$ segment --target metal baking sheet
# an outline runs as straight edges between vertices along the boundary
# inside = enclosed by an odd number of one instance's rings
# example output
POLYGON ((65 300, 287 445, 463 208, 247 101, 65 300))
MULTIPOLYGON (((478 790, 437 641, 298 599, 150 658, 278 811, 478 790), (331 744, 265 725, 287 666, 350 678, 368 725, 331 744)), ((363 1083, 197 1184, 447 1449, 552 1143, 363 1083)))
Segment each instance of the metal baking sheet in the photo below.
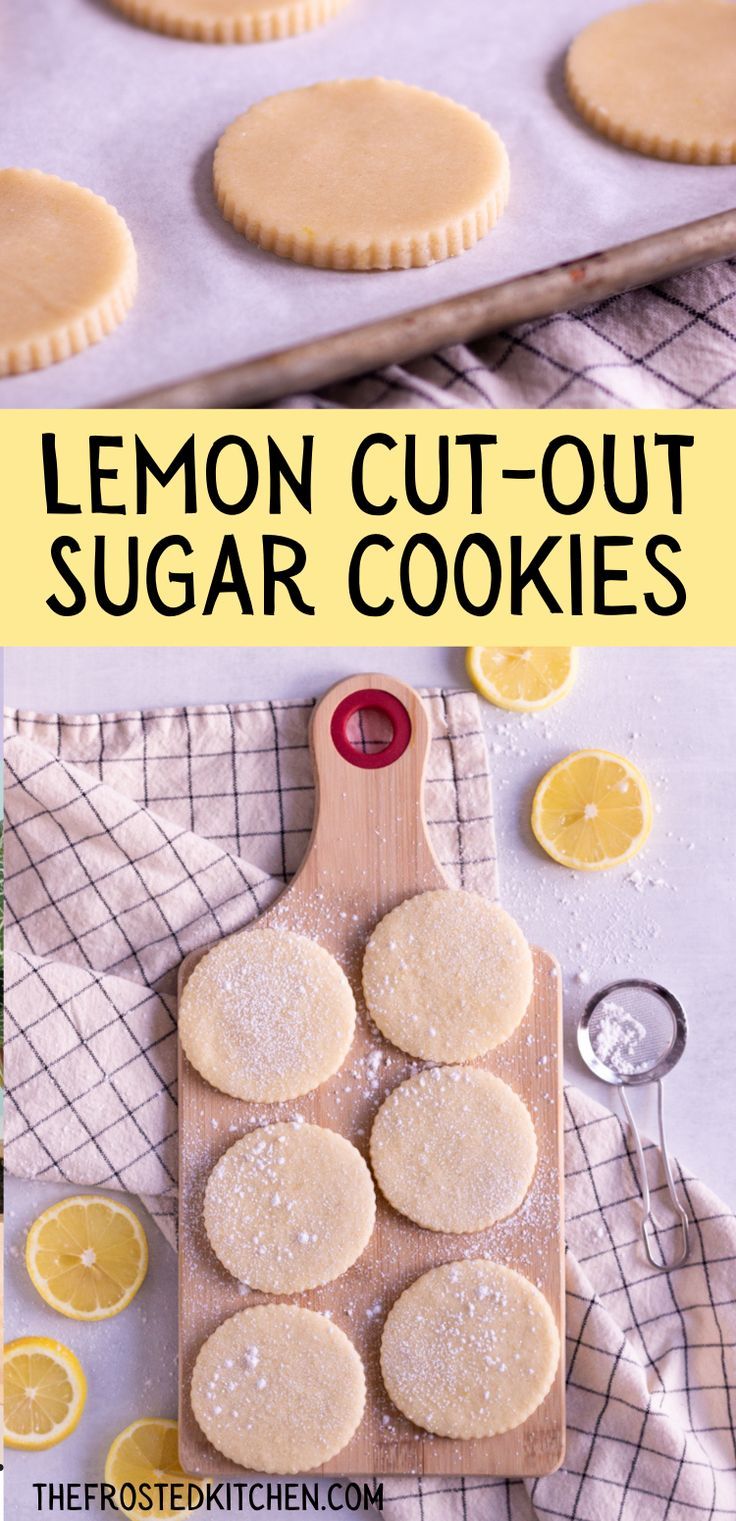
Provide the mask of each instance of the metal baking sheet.
POLYGON ((419 351, 447 338, 570 304, 584 292, 608 291, 736 248, 734 218, 707 222, 707 233, 688 227, 736 206, 736 167, 689 167, 646 159, 601 140, 577 118, 565 98, 561 68, 568 41, 589 19, 615 7, 603 0, 454 0, 355 0, 335 21, 302 38, 251 47, 202 45, 159 36, 130 24, 104 0, 9 0, 0 27, 0 157, 5 164, 33 166, 76 180, 102 193, 120 209, 132 229, 140 258, 141 290, 134 311, 118 332, 95 349, 43 372, 0 381, 0 406, 13 407, 115 405, 143 396, 160 404, 215 401, 268 399, 295 386, 419 351), (327 78, 374 74, 401 78, 451 95, 489 118, 507 142, 512 166, 512 201, 499 227, 470 253, 427 270, 358 274, 303 269, 250 246, 221 219, 211 195, 211 158, 218 136, 232 118, 263 95, 327 78), (571 261, 584 271, 580 277, 559 270, 571 261), (632 257, 607 253, 634 242, 632 257), (603 266, 588 258, 605 250, 603 266), (675 239, 657 236, 681 228, 675 239))

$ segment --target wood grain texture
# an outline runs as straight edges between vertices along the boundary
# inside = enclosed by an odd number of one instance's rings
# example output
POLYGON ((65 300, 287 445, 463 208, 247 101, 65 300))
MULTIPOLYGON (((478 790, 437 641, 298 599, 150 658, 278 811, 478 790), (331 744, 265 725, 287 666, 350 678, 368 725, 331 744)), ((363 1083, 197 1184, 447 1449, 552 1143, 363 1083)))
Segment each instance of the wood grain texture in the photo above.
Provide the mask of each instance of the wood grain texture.
MULTIPOLYGON (((543 951, 535 951, 535 988, 529 1011, 513 1037, 479 1064, 507 1080, 525 1100, 535 1121, 540 1156, 535 1179, 523 1209, 509 1220, 473 1236, 453 1236, 423 1230, 399 1215, 378 1194, 377 1227, 359 1262, 332 1284, 292 1297, 295 1303, 329 1312, 355 1343, 365 1362, 368 1385, 366 1414, 352 1442, 322 1471, 345 1474, 431 1474, 539 1475, 556 1469, 564 1454, 564 1321, 560 979, 556 963, 543 951), (519 1270, 545 1292, 560 1326, 563 1354, 553 1388, 537 1411, 515 1431, 489 1439, 460 1442, 423 1434, 393 1408, 383 1388, 378 1363, 382 1325, 393 1302, 412 1280, 432 1266, 466 1256, 491 1256, 519 1270)), ((344 1133, 366 1155, 372 1118, 384 1096, 419 1065, 383 1041, 366 1016, 360 989, 360 967, 366 939, 384 913, 417 892, 448 885, 427 837, 422 797, 430 727, 421 699, 411 689, 387 676, 359 677, 337 684, 316 708, 310 732, 317 786, 314 830, 305 859, 293 881, 257 923, 311 935, 336 956, 351 981, 358 1005, 358 1021, 351 1053, 336 1076, 303 1099, 281 1104, 249 1104, 221 1095, 202 1080, 179 1050, 180 1209, 180 1450, 183 1467, 193 1474, 243 1474, 210 1447, 192 1416, 188 1392, 192 1368, 202 1342, 228 1316, 268 1297, 241 1288, 215 1259, 202 1224, 202 1195, 211 1167, 234 1141, 254 1126, 299 1115, 344 1133), (412 720, 412 738, 404 754, 389 767, 359 770, 336 752, 330 736, 331 715, 344 696, 366 687, 390 692, 404 703, 412 720), (381 1051, 378 1079, 372 1079, 366 1058, 381 1051)), ((195 955, 181 966, 180 992, 196 960, 195 955)))

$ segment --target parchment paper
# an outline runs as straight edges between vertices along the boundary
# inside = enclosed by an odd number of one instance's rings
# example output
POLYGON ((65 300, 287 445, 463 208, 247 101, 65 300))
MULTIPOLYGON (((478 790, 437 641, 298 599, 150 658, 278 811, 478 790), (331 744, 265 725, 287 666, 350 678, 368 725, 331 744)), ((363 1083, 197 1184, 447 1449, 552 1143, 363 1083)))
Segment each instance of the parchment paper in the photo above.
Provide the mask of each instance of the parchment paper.
POLYGON ((683 166, 648 160, 600 140, 575 115, 564 97, 561 60, 576 30, 615 4, 599 0, 355 0, 338 19, 300 39, 249 46, 216 46, 175 40, 135 27, 103 0, 5 0, 0 28, 0 163, 38 168, 70 178, 105 195, 127 219, 139 251, 141 287, 135 310, 116 334, 85 354, 34 375, 0 380, 0 407, 94 406, 410 309, 729 208, 736 202, 736 168, 683 166), (303 269, 250 246, 223 221, 212 200, 211 163, 215 142, 229 121, 265 94, 333 77, 375 74, 394 77, 447 93, 486 116, 507 141, 512 167, 512 203, 498 228, 471 252, 425 271, 353 274, 303 269))

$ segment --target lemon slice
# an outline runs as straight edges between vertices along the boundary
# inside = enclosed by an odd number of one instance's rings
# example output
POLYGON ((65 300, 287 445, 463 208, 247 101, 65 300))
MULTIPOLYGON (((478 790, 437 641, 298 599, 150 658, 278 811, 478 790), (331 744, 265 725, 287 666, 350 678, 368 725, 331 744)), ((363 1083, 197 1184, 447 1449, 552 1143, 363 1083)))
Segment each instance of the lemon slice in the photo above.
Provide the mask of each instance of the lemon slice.
POLYGON ((30 1227, 26 1244, 26 1265, 33 1284, 46 1303, 65 1316, 76 1320, 95 1321, 116 1315, 130 1304, 145 1278, 148 1260, 147 1239, 137 1216, 126 1206, 109 1197, 92 1195, 70 1196, 44 1211, 30 1227))
POLYGON ((80 1364, 74 1353, 59 1342, 43 1337, 28 1336, 11 1341, 4 1347, 4 1440, 8 1447, 29 1450, 45 1450, 64 1440, 78 1425, 86 1400, 86 1380, 80 1364))
POLYGON ((641 772, 627 759, 604 750, 585 750, 571 754, 548 771, 537 788, 532 805, 531 825, 538 842, 553 859, 570 868, 593 871, 606 869, 626 862, 640 850, 651 830, 652 806, 648 786, 641 772))
MULTIPOLYGON (((181 1493, 172 1492, 169 1486, 178 1485, 190 1478, 180 1466, 178 1451, 178 1426, 175 1420, 158 1418, 139 1419, 123 1430, 114 1440, 108 1452, 105 1463, 104 1478, 117 1492, 126 1484, 133 1485, 139 1491, 143 1483, 155 1487, 150 1490, 151 1509, 147 1490, 144 1509, 126 1509, 126 1514, 135 1521, 155 1521, 190 1513, 181 1511, 181 1493)), ((195 1481, 206 1491, 208 1480, 199 1478, 195 1481)))
POLYGON ((466 668, 469 677, 478 692, 488 701, 505 710, 519 712, 533 712, 541 710, 558 701, 570 691, 577 673, 577 649, 562 647, 537 648, 473 646, 468 648, 466 654, 466 668))

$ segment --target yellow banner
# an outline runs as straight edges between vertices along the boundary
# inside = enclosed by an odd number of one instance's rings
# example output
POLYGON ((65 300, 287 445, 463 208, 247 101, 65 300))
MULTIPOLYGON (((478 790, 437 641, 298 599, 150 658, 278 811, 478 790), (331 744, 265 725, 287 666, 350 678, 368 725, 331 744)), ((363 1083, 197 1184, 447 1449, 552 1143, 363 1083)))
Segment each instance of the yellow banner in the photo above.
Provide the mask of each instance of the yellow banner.
POLYGON ((425 411, 363 412, 284 411, 0 413, 0 487, 7 532, 2 565, 2 639, 5 644, 109 645, 510 644, 669 645, 734 643, 734 604, 736 427, 733 412, 425 411))

